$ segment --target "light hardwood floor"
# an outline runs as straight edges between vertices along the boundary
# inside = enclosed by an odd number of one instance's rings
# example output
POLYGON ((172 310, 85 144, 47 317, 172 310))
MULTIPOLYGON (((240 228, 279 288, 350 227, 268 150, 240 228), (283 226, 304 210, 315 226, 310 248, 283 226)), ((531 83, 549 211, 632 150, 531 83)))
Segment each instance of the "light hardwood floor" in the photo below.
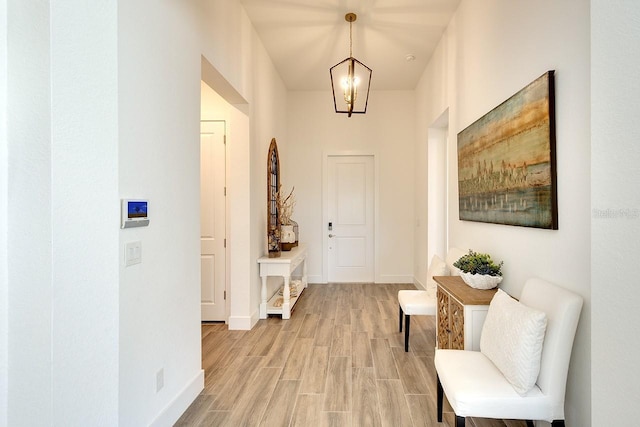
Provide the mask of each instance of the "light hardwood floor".
MULTIPOLYGON (((312 426, 430 426, 450 427, 454 425, 454 416, 449 405, 445 403, 444 423, 436 423, 436 380, 433 362, 435 338, 435 318, 427 316, 413 316, 411 322, 410 353, 404 353, 404 334, 398 332, 398 316, 397 293, 399 289, 413 289, 413 285, 377 284, 330 284, 326 285, 309 285, 298 302, 289 321, 274 317, 259 321, 251 331, 229 331, 225 324, 202 325, 202 362, 205 373, 205 388, 176 424, 176 426, 312 426)), ((473 427, 525 427, 524 421, 468 419, 466 425, 473 427)))

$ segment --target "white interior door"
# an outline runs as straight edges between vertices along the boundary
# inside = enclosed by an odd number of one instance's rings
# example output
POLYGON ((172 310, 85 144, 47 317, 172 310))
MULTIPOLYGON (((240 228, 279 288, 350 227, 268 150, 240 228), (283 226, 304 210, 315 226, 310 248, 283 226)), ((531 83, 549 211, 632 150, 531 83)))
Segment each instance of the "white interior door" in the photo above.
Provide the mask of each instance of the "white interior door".
POLYGON ((201 261, 201 315, 203 321, 224 321, 226 317, 225 301, 226 293, 226 249, 225 232, 226 228, 225 183, 225 123, 221 121, 202 121, 201 126, 201 261))
POLYGON ((325 229, 328 234, 328 282, 373 282, 375 278, 374 263, 374 234, 375 230, 374 223, 374 156, 329 156, 327 160, 328 210, 328 224, 325 224, 325 229))

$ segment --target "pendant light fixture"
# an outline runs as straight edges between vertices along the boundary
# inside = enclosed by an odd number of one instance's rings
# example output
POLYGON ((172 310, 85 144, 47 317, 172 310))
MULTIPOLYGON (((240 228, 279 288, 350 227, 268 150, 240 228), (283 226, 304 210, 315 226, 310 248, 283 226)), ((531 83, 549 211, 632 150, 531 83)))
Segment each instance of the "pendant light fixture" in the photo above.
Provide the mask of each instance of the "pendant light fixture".
POLYGON ((354 58, 352 52, 352 23, 356 21, 357 17, 356 13, 347 13, 344 18, 349 24, 349 57, 330 68, 331 82, 333 93, 335 113, 347 113, 349 118, 353 114, 366 114, 372 70, 361 62, 354 58))

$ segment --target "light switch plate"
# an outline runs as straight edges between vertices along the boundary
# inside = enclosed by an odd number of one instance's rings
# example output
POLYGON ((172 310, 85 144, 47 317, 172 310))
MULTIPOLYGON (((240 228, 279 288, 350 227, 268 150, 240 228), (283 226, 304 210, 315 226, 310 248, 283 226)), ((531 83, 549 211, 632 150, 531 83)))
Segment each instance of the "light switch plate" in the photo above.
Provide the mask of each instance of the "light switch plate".
POLYGON ((132 265, 141 263, 141 241, 130 242, 126 243, 125 248, 125 263, 127 267, 132 265))

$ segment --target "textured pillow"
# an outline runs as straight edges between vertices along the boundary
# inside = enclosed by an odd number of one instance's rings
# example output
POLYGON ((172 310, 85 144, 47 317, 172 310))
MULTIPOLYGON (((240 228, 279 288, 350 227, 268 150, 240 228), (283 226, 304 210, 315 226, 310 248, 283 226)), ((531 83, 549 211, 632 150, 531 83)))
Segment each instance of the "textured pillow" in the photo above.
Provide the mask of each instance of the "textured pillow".
POLYGON ((437 287, 437 283, 433 280, 433 276, 446 276, 449 274, 449 270, 446 264, 441 258, 436 255, 434 255, 429 266, 427 274, 427 290, 434 289, 437 287))
POLYGON ((482 331, 480 345, 480 351, 492 361, 519 394, 524 395, 533 388, 537 380, 540 368, 540 361, 547 321, 546 313, 528 307, 515 300, 499 288, 490 304, 486 319, 482 331))
POLYGON ((460 270, 452 265, 461 257, 468 253, 460 249, 452 246, 449 250, 446 256, 446 263, 449 270, 449 274, 452 276, 460 276, 460 270))

